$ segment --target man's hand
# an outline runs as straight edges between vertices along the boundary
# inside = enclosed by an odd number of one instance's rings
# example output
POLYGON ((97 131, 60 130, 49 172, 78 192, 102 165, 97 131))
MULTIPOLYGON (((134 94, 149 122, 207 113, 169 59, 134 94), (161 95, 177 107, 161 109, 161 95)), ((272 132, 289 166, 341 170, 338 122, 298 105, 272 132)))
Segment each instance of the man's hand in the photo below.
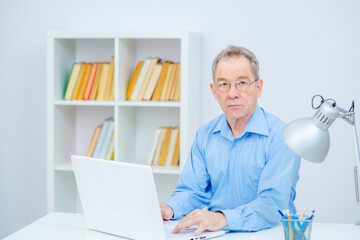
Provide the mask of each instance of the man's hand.
POLYGON ((160 206, 162 217, 164 220, 168 220, 172 218, 174 214, 173 215, 173 211, 172 208, 168 205, 162 202, 160 202, 160 206))
POLYGON ((196 209, 184 217, 179 223, 173 230, 173 233, 177 233, 181 230, 188 227, 195 225, 196 225, 200 226, 196 229, 195 234, 200 234, 206 230, 212 231, 216 231, 219 230, 224 227, 228 225, 227 224, 226 218, 224 214, 220 212, 212 212, 204 210, 196 209))

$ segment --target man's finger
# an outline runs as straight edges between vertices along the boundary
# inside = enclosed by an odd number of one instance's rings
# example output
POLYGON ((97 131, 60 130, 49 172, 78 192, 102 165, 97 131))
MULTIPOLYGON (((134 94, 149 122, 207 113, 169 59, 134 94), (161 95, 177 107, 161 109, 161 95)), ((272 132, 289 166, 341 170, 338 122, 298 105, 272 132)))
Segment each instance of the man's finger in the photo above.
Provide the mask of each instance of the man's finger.
POLYGON ((183 221, 184 219, 182 220, 177 224, 173 230, 173 234, 174 232, 175 234, 182 230, 183 229, 189 226, 187 226, 185 222, 185 225, 183 221))
POLYGON ((197 225, 198 224, 195 219, 191 218, 190 218, 187 216, 185 216, 175 227, 173 230, 173 233, 177 233, 183 229, 186 228, 190 227, 194 225, 197 225))
POLYGON ((181 223, 178 223, 175 227, 172 232, 175 234, 182 230, 184 227, 183 228, 181 223))
POLYGON ((195 233, 194 231, 195 235, 198 235, 202 233, 206 230, 205 227, 200 225, 195 231, 195 233))

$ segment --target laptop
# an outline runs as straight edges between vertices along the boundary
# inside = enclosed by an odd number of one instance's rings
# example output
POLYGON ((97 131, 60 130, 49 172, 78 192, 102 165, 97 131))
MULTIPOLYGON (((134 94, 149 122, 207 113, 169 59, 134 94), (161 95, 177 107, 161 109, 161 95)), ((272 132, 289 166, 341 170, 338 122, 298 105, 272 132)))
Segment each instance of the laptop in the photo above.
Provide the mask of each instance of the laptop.
POLYGON ((213 232, 207 231, 200 235, 194 235, 195 226, 181 231, 177 234, 173 234, 172 230, 178 222, 174 221, 163 221, 158 198, 154 179, 151 167, 146 165, 141 165, 87 157, 72 155, 71 158, 77 186, 87 228, 127 238, 134 239, 158 240, 173 239, 195 240, 213 238, 225 234, 222 230, 213 232))

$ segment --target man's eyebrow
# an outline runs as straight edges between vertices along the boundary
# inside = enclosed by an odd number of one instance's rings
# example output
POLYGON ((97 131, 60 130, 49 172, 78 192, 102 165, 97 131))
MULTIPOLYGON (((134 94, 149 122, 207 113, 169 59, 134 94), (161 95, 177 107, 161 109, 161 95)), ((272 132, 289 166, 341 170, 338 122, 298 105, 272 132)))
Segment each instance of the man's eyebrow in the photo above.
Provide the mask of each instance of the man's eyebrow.
POLYGON ((224 78, 220 77, 216 79, 217 83, 219 81, 228 81, 224 78))
MULTIPOLYGON (((242 75, 244 76, 240 76, 236 79, 239 80, 249 80, 250 78, 246 75, 242 75)), ((218 77, 216 80, 217 82, 220 81, 228 81, 228 80, 222 77, 218 77)))
POLYGON ((249 77, 245 75, 246 76, 240 76, 236 79, 241 80, 245 80, 243 79, 248 80, 249 80, 249 77))

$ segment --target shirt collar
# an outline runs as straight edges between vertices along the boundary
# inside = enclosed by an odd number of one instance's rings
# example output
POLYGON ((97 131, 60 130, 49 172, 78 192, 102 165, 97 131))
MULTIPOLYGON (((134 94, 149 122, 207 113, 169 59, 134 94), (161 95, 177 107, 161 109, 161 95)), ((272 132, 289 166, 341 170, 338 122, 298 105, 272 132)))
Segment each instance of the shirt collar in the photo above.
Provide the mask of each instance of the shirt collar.
MULTIPOLYGON (((268 126, 266 119, 265 114, 262 108, 258 105, 257 105, 255 110, 254 112, 247 123, 243 131, 237 138, 241 138, 246 132, 249 132, 267 136, 269 135, 269 131, 268 126)), ((230 128, 228 125, 227 120, 225 114, 221 114, 219 121, 213 131, 213 133, 220 132, 225 137, 231 140, 233 140, 234 139, 230 128)))
POLYGON ((269 129, 267 121, 265 115, 264 111, 258 104, 253 114, 246 125, 244 131, 242 132, 250 132, 262 135, 268 136, 269 134, 269 129))

